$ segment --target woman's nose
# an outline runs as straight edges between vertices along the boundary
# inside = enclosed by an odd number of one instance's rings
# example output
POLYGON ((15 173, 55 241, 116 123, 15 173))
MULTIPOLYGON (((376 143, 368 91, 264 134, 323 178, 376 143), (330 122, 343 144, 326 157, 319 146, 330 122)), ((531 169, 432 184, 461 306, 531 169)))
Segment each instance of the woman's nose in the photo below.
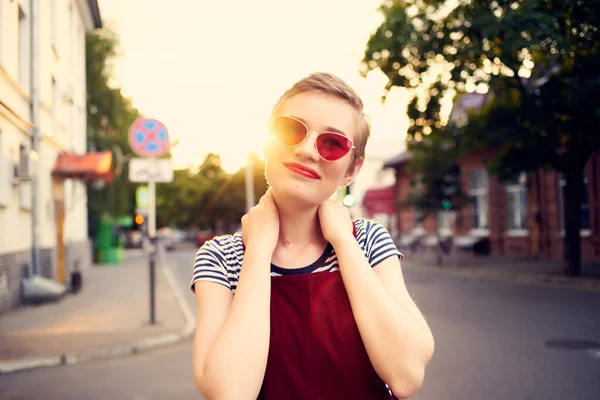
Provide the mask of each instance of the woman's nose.
POLYGON ((295 147, 294 148, 294 153, 298 156, 316 161, 319 161, 320 157, 316 149, 316 142, 317 134, 313 132, 309 132, 306 137, 304 141, 295 147))

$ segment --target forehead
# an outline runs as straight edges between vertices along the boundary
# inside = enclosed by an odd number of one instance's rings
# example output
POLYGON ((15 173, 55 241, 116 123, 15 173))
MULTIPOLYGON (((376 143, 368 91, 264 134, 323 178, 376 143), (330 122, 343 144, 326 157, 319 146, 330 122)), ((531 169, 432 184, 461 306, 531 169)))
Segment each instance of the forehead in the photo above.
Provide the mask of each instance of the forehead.
POLYGON ((331 128, 344 132, 349 138, 354 139, 356 134, 356 111, 344 100, 330 94, 314 92, 315 93, 299 93, 283 101, 279 108, 277 114, 292 116, 302 120, 308 125, 309 129, 316 131, 322 131, 331 128))

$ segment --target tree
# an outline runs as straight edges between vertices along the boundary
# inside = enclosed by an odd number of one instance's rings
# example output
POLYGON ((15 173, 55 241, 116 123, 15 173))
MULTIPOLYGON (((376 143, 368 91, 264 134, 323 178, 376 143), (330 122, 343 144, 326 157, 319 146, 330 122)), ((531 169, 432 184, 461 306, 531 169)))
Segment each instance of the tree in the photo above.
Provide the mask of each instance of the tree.
MULTIPOLYGON (((112 72, 110 68, 110 62, 117 54, 118 38, 109 30, 90 32, 86 36, 87 110, 88 132, 88 151, 112 150, 117 161, 114 181, 99 189, 92 182, 88 186, 88 207, 92 220, 97 220, 103 213, 113 217, 134 214, 136 183, 129 182, 127 162, 133 155, 128 139, 129 126, 142 115, 121 92, 120 88, 110 86, 112 72)), ((173 226, 184 228, 195 226, 214 229, 218 223, 238 223, 245 211, 245 187, 244 168, 233 174, 228 174, 221 166, 221 161, 218 155, 209 153, 196 173, 192 173, 188 170, 175 170, 173 182, 156 184, 156 194, 157 226, 173 226)), ((266 182, 264 178, 264 163, 256 154, 253 158, 253 171, 256 197, 260 197, 266 190, 266 182)))
POLYGON ((227 180, 228 175, 221 167, 220 157, 210 152, 195 174, 188 170, 178 170, 174 172, 174 181, 157 185, 156 199, 157 215, 157 226, 173 226, 184 228, 191 226, 207 227, 209 224, 214 230, 214 214, 206 214, 205 209, 215 195, 227 180))
POLYGON ((138 185, 128 181, 127 165, 124 161, 124 156, 131 156, 131 151, 127 135, 129 127, 140 115, 137 109, 133 107, 131 101, 123 96, 119 88, 115 88, 110 85, 111 75, 110 62, 116 55, 118 40, 114 33, 108 30, 103 30, 86 33, 86 70, 87 92, 87 136, 88 150, 92 151, 113 150, 113 158, 122 164, 116 166, 115 177, 114 181, 98 189, 93 182, 88 185, 88 211, 93 222, 103 214, 107 214, 112 217, 117 217, 123 215, 133 215, 135 202, 135 189, 138 185))
POLYGON ((436 111, 457 93, 476 91, 493 93, 493 99, 478 116, 473 116, 463 131, 471 148, 489 147, 495 150, 495 156, 489 165, 490 171, 502 180, 510 179, 522 171, 534 171, 544 167, 550 167, 563 174, 566 181, 564 272, 575 276, 581 273, 580 226, 580 208, 584 168, 591 154, 600 149, 600 136, 596 131, 600 121, 600 79, 598 75, 600 68, 600 0, 534 0, 496 1, 387 0, 381 8, 385 20, 370 38, 365 53, 365 72, 379 67, 388 78, 387 91, 396 86, 410 88, 415 99, 408 108, 412 123, 407 140, 417 142, 427 135, 443 135, 445 122, 436 111))
POLYGON ((440 212, 459 211, 467 202, 460 183, 460 169, 456 161, 462 152, 461 139, 458 130, 446 129, 445 134, 428 135, 418 142, 411 142, 409 148, 412 156, 408 167, 415 177, 412 182, 413 189, 401 206, 412 207, 422 212, 422 218, 429 216, 434 217, 438 245, 436 249, 436 260, 438 265, 442 264, 442 253, 448 252, 445 239, 441 237, 439 216, 440 212), (455 139, 454 135, 459 135, 455 139))
MULTIPOLYGON (((246 211, 245 172, 244 167, 233 174, 228 174, 221 166, 221 160, 217 154, 209 153, 195 174, 187 170, 176 170, 174 176, 174 180, 169 183, 157 185, 157 226, 175 226, 181 228, 187 228, 191 226, 214 230, 220 225, 239 224, 241 218, 246 211)), ((256 203, 266 190, 266 181, 264 177, 264 161, 254 154, 252 165, 255 189, 256 203)))

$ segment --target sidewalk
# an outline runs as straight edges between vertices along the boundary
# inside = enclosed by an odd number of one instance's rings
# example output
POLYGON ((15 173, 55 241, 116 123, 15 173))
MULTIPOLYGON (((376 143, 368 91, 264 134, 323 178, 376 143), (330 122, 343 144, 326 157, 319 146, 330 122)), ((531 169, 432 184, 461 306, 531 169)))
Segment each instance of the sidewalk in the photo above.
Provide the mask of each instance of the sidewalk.
POLYGON ((138 253, 128 252, 123 263, 119 265, 94 266, 83 272, 83 285, 80 293, 68 295, 56 303, 48 303, 36 306, 23 306, 0 317, 0 374, 36 367, 75 363, 136 353, 161 345, 175 342, 190 336, 194 328, 193 319, 183 300, 181 292, 169 271, 157 264, 156 272, 155 325, 150 325, 149 276, 148 257, 138 253))
POLYGON ((464 257, 459 260, 452 255, 444 257, 442 265, 438 266, 435 261, 435 256, 430 253, 406 253, 403 265, 404 269, 430 273, 464 277, 472 279, 531 285, 541 285, 587 291, 600 292, 600 263, 589 263, 582 265, 582 275, 574 277, 562 275, 560 262, 545 260, 523 259, 514 259, 498 257, 464 257))

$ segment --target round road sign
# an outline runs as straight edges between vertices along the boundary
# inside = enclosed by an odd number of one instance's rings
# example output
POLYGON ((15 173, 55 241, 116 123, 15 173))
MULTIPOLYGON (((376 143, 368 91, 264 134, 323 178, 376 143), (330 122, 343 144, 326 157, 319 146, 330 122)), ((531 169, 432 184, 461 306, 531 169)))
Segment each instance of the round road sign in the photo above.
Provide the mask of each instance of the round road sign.
POLYGON ((131 126, 129 130, 129 142, 133 151, 138 155, 142 157, 159 157, 167 153, 170 147, 169 142, 169 137, 167 129, 161 122, 154 119, 146 118, 138 118, 131 126))

